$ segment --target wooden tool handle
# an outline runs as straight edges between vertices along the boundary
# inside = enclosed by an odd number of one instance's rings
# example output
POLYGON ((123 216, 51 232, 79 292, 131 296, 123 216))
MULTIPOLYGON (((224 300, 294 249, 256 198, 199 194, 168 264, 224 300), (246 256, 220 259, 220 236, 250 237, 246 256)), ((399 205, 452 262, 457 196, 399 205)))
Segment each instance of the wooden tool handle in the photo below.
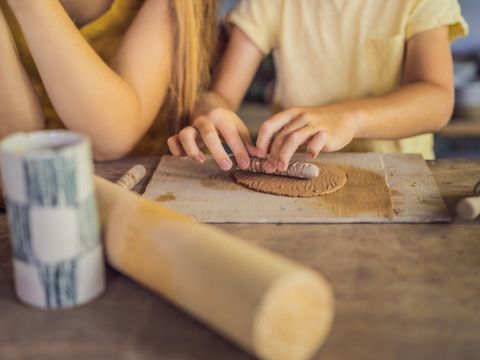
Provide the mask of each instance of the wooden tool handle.
MULTIPOLYGON (((281 171, 277 170, 272 174, 274 175, 291 177, 295 178, 310 179, 317 177, 319 174, 319 168, 314 164, 308 162, 296 161, 291 161, 288 166, 286 171, 281 171)), ((264 164, 267 159, 263 159, 255 157, 250 158, 250 166, 246 171, 257 173, 266 173, 263 169, 264 164)))
POLYGON ((95 181, 100 215, 104 233, 107 258, 111 266, 165 297, 195 317, 203 321, 236 343, 263 359, 289 360, 310 358, 324 340, 330 329, 333 316, 333 297, 331 289, 326 280, 317 273, 280 256, 264 250, 207 225, 200 224, 191 219, 162 207, 155 203, 125 190, 99 177, 95 181))
POLYGON ((480 215, 480 196, 476 196, 478 197, 469 197, 461 200, 457 205, 457 213, 461 218, 469 220, 472 220, 476 218, 480 215))
POLYGON ((116 183, 118 185, 127 190, 131 190, 132 189, 144 178, 146 174, 146 170, 144 166, 140 164, 137 164, 127 171, 116 183))

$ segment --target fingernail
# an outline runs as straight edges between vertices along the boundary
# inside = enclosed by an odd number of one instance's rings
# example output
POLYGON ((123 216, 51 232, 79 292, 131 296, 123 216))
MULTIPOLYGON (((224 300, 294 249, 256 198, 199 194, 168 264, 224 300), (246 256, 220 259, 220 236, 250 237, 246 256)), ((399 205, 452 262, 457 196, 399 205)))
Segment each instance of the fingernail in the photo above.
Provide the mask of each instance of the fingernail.
POLYGON ((201 155, 199 155, 195 157, 195 160, 198 162, 203 164, 205 160, 205 157, 201 155))
POLYGON ((307 153, 307 158, 309 159, 313 159, 314 158, 314 154, 310 152, 307 153))
POLYGON ((275 170, 274 166, 269 162, 266 162, 264 166, 264 169, 266 173, 273 173, 275 170))
POLYGON ((286 166, 284 162, 282 161, 278 161, 277 165, 277 169, 281 170, 279 171, 284 171, 286 170, 286 166))
POLYGON ((225 159, 221 161, 220 165, 222 169, 226 171, 230 170, 231 166, 232 168, 232 163, 229 159, 225 159))
POLYGON ((246 169, 248 168, 250 164, 250 160, 248 158, 242 157, 239 161, 239 165, 241 169, 246 169))
POLYGON ((253 149, 255 153, 255 157, 256 156, 260 158, 263 158, 265 156, 265 152, 258 148, 259 147, 254 146, 253 149))

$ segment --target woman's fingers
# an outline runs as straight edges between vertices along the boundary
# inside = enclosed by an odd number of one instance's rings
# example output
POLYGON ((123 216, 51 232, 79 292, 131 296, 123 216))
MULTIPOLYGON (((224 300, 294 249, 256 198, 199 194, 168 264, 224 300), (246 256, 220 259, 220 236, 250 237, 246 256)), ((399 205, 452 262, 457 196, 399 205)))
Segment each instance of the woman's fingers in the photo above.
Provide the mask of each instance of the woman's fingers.
POLYGON ((225 122, 220 122, 222 123, 218 123, 217 127, 224 140, 229 147, 232 151, 238 165, 242 169, 247 169, 250 164, 250 157, 245 145, 239 133, 233 124, 225 122))
POLYGON ((198 146, 196 141, 198 134, 197 130, 191 126, 187 126, 179 132, 178 137, 180 143, 185 153, 190 157, 200 163, 203 163, 205 160, 205 156, 200 150, 198 146))
POLYGON ((170 152, 175 156, 185 156, 186 154, 180 142, 178 135, 175 135, 168 138, 167 142, 170 152))
POLYGON ((312 160, 315 159, 322 150, 326 145, 327 144, 329 139, 329 135, 326 132, 320 131, 313 136, 309 142, 307 148, 307 158, 312 160))
POLYGON ((199 144, 203 144, 210 152, 212 156, 221 168, 226 171, 231 169, 233 165, 232 161, 223 147, 222 140, 227 144, 234 154, 237 163, 240 168, 245 169, 250 165, 250 154, 257 155, 257 150, 251 142, 249 132, 247 128, 239 118, 232 112, 225 109, 218 108, 211 111, 206 115, 196 118, 192 125, 181 130, 179 134, 168 139, 168 144, 172 154, 177 155, 184 153, 198 161, 205 162, 205 157, 199 148, 199 144))
POLYGON ((238 130, 239 135, 249 155, 252 156, 260 157, 260 151, 253 145, 248 128, 242 123, 238 130))
POLYGON ((227 171, 232 168, 233 164, 223 147, 221 140, 213 123, 204 118, 200 118, 195 121, 195 127, 199 132, 202 139, 205 145, 210 151, 212 156, 215 160, 222 170, 227 171))
POLYGON ((291 158, 298 148, 301 145, 308 141, 312 136, 315 130, 310 127, 306 126, 291 133, 286 137, 278 151, 277 158, 276 168, 282 171, 286 170, 291 159, 291 158))
POLYGON ((266 155, 273 136, 296 117, 298 117, 302 112, 301 110, 296 108, 292 108, 274 115, 272 116, 263 123, 260 128, 257 140, 256 145, 259 151, 259 155, 262 157, 266 155))

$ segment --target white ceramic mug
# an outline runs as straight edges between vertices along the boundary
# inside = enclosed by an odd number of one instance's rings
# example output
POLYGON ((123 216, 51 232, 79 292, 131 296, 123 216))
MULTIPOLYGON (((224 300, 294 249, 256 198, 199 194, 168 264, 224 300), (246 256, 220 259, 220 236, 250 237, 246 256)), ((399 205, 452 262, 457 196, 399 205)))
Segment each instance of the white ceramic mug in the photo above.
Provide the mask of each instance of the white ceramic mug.
POLYGON ((14 270, 14 282, 17 295, 24 302, 35 307, 46 309, 64 309, 85 303, 99 295, 104 290, 105 282, 104 262, 100 240, 92 175, 93 171, 90 142, 82 135, 66 131, 42 131, 30 133, 20 133, 9 136, 0 142, 0 163, 9 224, 14 270))

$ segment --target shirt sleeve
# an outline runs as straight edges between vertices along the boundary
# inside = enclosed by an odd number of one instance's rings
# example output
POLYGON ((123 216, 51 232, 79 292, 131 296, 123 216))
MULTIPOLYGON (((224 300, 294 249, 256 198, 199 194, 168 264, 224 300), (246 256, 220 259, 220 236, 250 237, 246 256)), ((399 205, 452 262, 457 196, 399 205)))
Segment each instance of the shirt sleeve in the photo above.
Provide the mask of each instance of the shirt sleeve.
POLYGON ((415 0, 409 18, 406 31, 407 40, 418 33, 438 27, 447 26, 449 30, 450 41, 453 41, 468 34, 468 25, 462 15, 460 6, 457 0, 415 0))
POLYGON ((276 40, 278 37, 278 25, 280 21, 280 0, 241 0, 227 17, 227 23, 236 26, 245 33, 250 40, 255 44, 264 55, 270 53, 276 45, 276 40))

